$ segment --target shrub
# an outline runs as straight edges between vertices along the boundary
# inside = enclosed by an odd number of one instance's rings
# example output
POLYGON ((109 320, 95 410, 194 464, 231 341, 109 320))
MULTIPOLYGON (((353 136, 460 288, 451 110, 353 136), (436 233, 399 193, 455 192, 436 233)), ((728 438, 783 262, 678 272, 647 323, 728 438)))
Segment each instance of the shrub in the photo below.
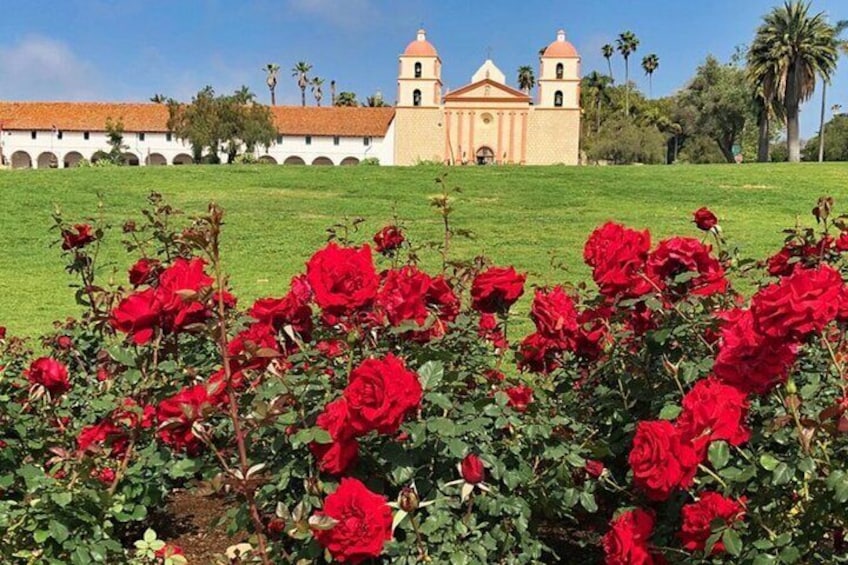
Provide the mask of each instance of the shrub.
POLYGON ((848 223, 832 214, 833 200, 822 198, 814 210, 821 230, 801 228, 789 232, 784 248, 757 268, 726 245, 717 216, 703 208, 694 215, 704 237, 674 237, 652 243, 650 233, 610 222, 591 233, 583 253, 597 288, 583 284, 528 288, 524 273, 480 259, 461 261, 449 256, 450 240, 462 233, 450 224, 449 193, 441 177, 443 194, 433 200, 447 227, 442 242, 430 244, 442 254, 442 271, 428 274, 418 266, 418 249, 395 222, 374 236, 379 252, 357 239, 356 224, 334 226, 329 243, 315 253, 285 293, 239 306, 222 270, 219 244, 224 213, 217 207, 179 227, 178 213, 154 194, 142 220, 123 225, 128 251, 142 255, 120 287, 101 284, 97 250, 111 233, 107 226, 55 220, 68 269, 82 280, 76 296, 85 313, 47 336, 38 355, 22 340, 2 335, 0 394, 0 552, 18 559, 59 563, 184 561, 181 550, 157 539, 147 514, 177 486, 235 494, 239 502, 227 516, 232 530, 249 533, 248 543, 230 549, 263 563, 329 559, 354 563, 378 557, 394 562, 529 563, 560 558, 614 563, 715 560, 757 563, 834 562, 842 559, 848 476, 844 378, 846 303, 842 253, 848 250, 848 223), (519 340, 509 334, 514 303, 527 293, 535 332, 519 340), (759 289, 746 301, 729 282, 744 276, 759 289))

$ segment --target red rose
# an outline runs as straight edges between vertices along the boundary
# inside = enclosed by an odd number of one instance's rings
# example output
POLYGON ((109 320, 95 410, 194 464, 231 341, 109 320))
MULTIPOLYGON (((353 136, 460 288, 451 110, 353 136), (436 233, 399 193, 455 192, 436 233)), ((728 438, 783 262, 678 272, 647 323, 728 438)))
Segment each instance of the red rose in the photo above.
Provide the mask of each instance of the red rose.
POLYGON ((649 256, 647 261, 646 274, 659 288, 668 288, 677 294, 691 293, 695 295, 707 296, 726 291, 728 284, 724 271, 717 259, 710 254, 712 248, 693 238, 674 237, 661 242, 649 256), (687 274, 698 275, 684 282, 676 282, 677 277, 687 274))
POLYGON ((214 280, 205 273, 206 262, 200 258, 187 259, 180 257, 161 273, 156 291, 157 300, 162 304, 163 325, 166 330, 176 332, 189 325, 205 321, 211 314, 204 303, 198 299, 200 293, 213 285, 214 280))
POLYGON ((488 341, 497 349, 507 349, 508 343, 495 315, 483 313, 480 318, 478 328, 478 335, 482 338, 488 341))
POLYGON ((196 455, 202 448, 202 441, 192 432, 193 424, 202 420, 205 414, 213 408, 214 400, 209 394, 204 384, 184 388, 174 395, 160 402, 157 408, 157 419, 159 423, 158 435, 162 442, 176 451, 185 451, 191 455, 196 455))
POLYGON ((92 232, 92 226, 85 224, 76 224, 70 229, 62 230, 61 235, 63 240, 62 247, 63 250, 68 250, 82 248, 95 240, 95 236, 92 232))
POLYGON ((116 472, 112 469, 107 467, 100 470, 97 474, 97 479, 105 485, 111 485, 114 481, 116 477, 116 472))
POLYGON ((593 460, 587 460, 587 461, 584 467, 585 470, 588 475, 594 478, 598 478, 602 475, 605 470, 605 466, 601 461, 593 460))
POLYGON ((314 442, 309 445, 310 449, 318 461, 318 465, 321 470, 336 475, 343 474, 346 470, 357 458, 359 445, 354 436, 354 430, 350 427, 348 407, 345 399, 341 398, 328 404, 322 413, 317 417, 316 425, 327 431, 332 439, 331 443, 321 444, 314 442))
POLYGON ((317 512, 316 516, 328 516, 338 522, 329 530, 314 530, 314 537, 321 546, 327 549, 335 561, 356 565, 369 558, 376 558, 381 554, 385 542, 392 538, 392 509, 388 506, 386 498, 370 491, 359 480, 351 478, 342 478, 338 488, 325 499, 323 509, 317 512))
POLYGON ((592 309, 585 309, 578 314, 578 329, 574 351, 577 356, 589 360, 597 360, 604 351, 604 346, 609 340, 608 320, 612 312, 610 308, 599 307, 592 309))
POLYGON ((817 333, 837 317, 842 295, 843 282, 840 273, 828 265, 822 265, 814 269, 796 268, 792 274, 758 291, 752 299, 751 309, 758 329, 765 335, 773 338, 801 340, 811 333, 817 333))
POLYGON ((526 385, 519 385, 508 388, 504 391, 509 398, 508 405, 518 412, 525 412, 530 404, 533 402, 533 389, 526 385))
POLYGON ((340 340, 322 340, 316 344, 316 348, 326 357, 332 359, 343 355, 347 348, 346 344, 340 340))
POLYGON ((67 367, 63 363, 48 357, 43 357, 32 362, 30 366, 24 373, 30 383, 43 386, 52 396, 59 396, 68 391, 71 387, 69 379, 69 375, 67 367))
POLYGON ((787 245, 782 248, 774 255, 767 260, 767 270, 770 275, 775 276, 785 276, 791 274, 797 261, 792 261, 792 259, 798 256, 793 252, 793 248, 787 245))
POLYGON ((484 481, 485 477, 485 469, 482 461, 476 454, 468 454, 461 462, 460 467, 463 480, 467 483, 475 485, 484 481))
POLYGON ((288 325, 307 342, 311 340, 313 327, 312 310, 309 305, 310 295, 308 288, 304 291, 304 285, 295 277, 292 281, 291 291, 282 298, 266 298, 257 300, 248 313, 252 317, 261 322, 269 324, 279 331, 288 325))
POLYGON ((505 381, 505 375, 501 371, 494 369, 489 369, 484 372, 484 375, 488 382, 495 384, 505 381))
POLYGON ((537 289, 532 305, 530 314, 536 326, 538 332, 545 337, 554 341, 562 349, 573 350, 579 326, 578 321, 578 315, 572 299, 559 285, 552 289, 548 290, 537 289))
POLYGON ((839 236, 836 240, 834 245, 836 250, 840 252, 848 251, 848 231, 842 231, 839 236))
POLYGON ((395 327, 409 321, 414 322, 418 325, 423 325, 426 321, 429 313, 426 300, 431 281, 428 275, 411 266, 406 266, 397 270, 390 270, 386 272, 382 286, 377 296, 377 303, 385 312, 390 324, 395 327))
POLYGON ((5 340, 7 331, 6 327, 2 326, 0 326, 0 340, 5 340))
POLYGON ((699 462, 696 452, 690 442, 686 442, 675 427, 669 421, 640 421, 637 425, 632 447, 628 460, 633 472, 634 483, 644 491, 651 501, 664 501, 678 488, 686 488, 691 485, 699 462))
POLYGON ((553 340, 546 337, 539 333, 535 333, 529 335, 522 341, 516 354, 518 368, 523 371, 526 370, 533 372, 544 374, 548 374, 559 367, 560 363, 557 357, 562 351, 558 343, 553 340))
POLYGON ((135 287, 146 284, 150 284, 156 280, 160 265, 160 261, 156 259, 146 258, 142 258, 129 268, 129 282, 135 287))
POLYGON ((111 312, 110 323, 113 328, 128 335, 136 344, 141 345, 148 343, 152 339, 155 329, 160 324, 161 305, 156 296, 156 290, 151 288, 144 291, 132 294, 122 300, 116 308, 111 312))
POLYGON ((248 369, 261 370, 268 366, 273 358, 263 354, 257 355, 261 350, 280 352, 280 348, 276 338, 276 332, 273 327, 265 323, 257 322, 237 334, 228 344, 228 352, 230 359, 237 363, 240 370, 248 369))
POLYGON ((453 289, 444 277, 441 275, 431 279, 426 298, 428 307, 436 318, 428 333, 433 337, 439 337, 447 333, 447 324, 454 321, 458 315, 460 310, 460 301, 453 289))
POLYGON ((759 333, 755 327, 753 313, 749 310, 745 310, 734 320, 727 323, 721 330, 720 345, 713 367, 713 373, 718 379, 747 393, 765 394, 776 385, 785 381, 789 370, 796 360, 796 346, 782 339, 772 339, 759 333))
POLYGON ((694 218, 694 222, 698 228, 704 231, 709 231, 715 227, 718 223, 718 220, 714 213, 704 206, 693 213, 694 218))
MULTIPOLYGON (((705 550, 707 541, 715 529, 715 522, 719 520, 727 527, 732 527, 733 523, 744 518, 744 506, 739 501, 724 497, 716 492, 706 492, 701 494, 698 501, 683 506, 681 510, 682 522, 682 528, 678 535, 684 548, 692 552, 705 550)), ((712 555, 726 551, 724 545, 720 538, 713 544, 712 555)))
POLYGON ((403 361, 391 354, 381 359, 367 359, 350 373, 349 382, 343 393, 348 405, 350 424, 357 434, 365 434, 373 430, 387 435, 397 432, 406 414, 419 407, 422 396, 422 389, 416 374, 407 369, 403 361))
POLYGON ((373 236, 373 240, 375 244, 375 249, 380 253, 386 254, 399 248, 405 240, 405 238, 400 228, 394 225, 390 225, 383 228, 373 236))
POLYGON ((155 552, 155 557, 163 560, 173 556, 180 555, 184 555, 184 551, 180 547, 170 543, 166 543, 164 546, 155 552))
POLYGON ((692 441, 705 449, 711 441, 723 440, 734 446, 738 446, 748 441, 751 432, 744 424, 748 409, 748 402, 745 393, 734 387, 723 383, 713 378, 699 380, 685 396, 682 402, 683 409, 676 422, 679 431, 684 441, 692 441))
POLYGON ((476 276, 472 284, 471 292, 473 309, 486 313, 506 313, 509 309, 523 294, 526 275, 518 274, 513 267, 504 268, 492 267, 476 276))
POLYGON ((651 512, 640 509, 635 509, 621 514, 611 522, 610 529, 603 539, 606 565, 653 565, 660 562, 655 560, 651 553, 649 541, 652 534, 655 520, 651 512))
POLYGON ((77 436, 77 447, 80 452, 84 452, 93 447, 100 447, 104 445, 110 437, 121 434, 121 430, 112 422, 107 419, 92 425, 84 427, 77 436))
POLYGON ((365 245, 359 248, 342 248, 331 242, 323 249, 314 254, 307 264, 307 279, 313 292, 316 303, 326 312, 332 315, 348 315, 374 301, 379 284, 379 279, 375 271, 369 246, 365 245))
POLYGON ((73 348, 73 341, 71 337, 65 335, 61 335, 56 338, 56 345, 58 349, 65 350, 69 350, 73 348))
POLYGON ((651 244, 649 231, 639 232, 625 227, 619 224, 608 222, 590 235, 584 247, 584 262, 593 269, 592 276, 599 288, 600 293, 611 298, 629 298, 641 296, 651 291, 651 287, 642 274, 651 244))

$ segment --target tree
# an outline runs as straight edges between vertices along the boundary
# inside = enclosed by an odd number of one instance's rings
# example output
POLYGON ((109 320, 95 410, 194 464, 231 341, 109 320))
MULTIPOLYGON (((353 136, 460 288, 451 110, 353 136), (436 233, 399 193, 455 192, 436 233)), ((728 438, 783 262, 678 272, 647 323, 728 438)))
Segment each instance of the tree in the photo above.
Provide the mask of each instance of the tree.
POLYGON ((338 94, 335 104, 336 106, 340 106, 355 107, 359 105, 356 98, 356 94, 352 92, 343 91, 338 94))
POLYGON ((167 97, 162 94, 158 93, 149 98, 150 102, 158 104, 163 104, 167 102, 167 97))
POLYGON ((609 76, 614 84, 614 76, 612 70, 611 63, 611 59, 615 52, 615 48, 610 44, 606 44, 602 46, 602 53, 607 62, 608 66, 609 76))
POLYGON ((335 106, 336 104, 336 82, 335 80, 331 80, 330 84, 331 92, 331 105, 335 106))
POLYGON ((123 154, 129 147, 124 142, 124 125, 121 119, 114 121, 108 117, 105 126, 107 140, 110 150, 106 159, 113 164, 119 165, 123 163, 123 154))
POLYGON ((611 77, 601 74, 596 71, 592 71, 584 80, 586 89, 588 90, 593 101, 593 105, 595 113, 595 119, 596 125, 595 129, 596 133, 600 131, 601 127, 602 102, 609 99, 607 89, 612 85, 612 81, 611 77))
POLYGON ((639 39, 630 31, 625 31, 618 36, 617 43, 617 49, 624 59, 625 63, 625 115, 629 115, 630 108, 629 101, 629 92, 630 88, 629 81, 629 56, 637 50, 639 43, 639 39))
POLYGON ((524 93, 529 95, 531 90, 536 85, 536 80, 532 66, 528 65, 522 65, 517 72, 517 79, 519 87, 524 93))
POLYGON ((300 60, 292 69, 292 76, 297 79, 297 84, 301 91, 302 106, 306 107, 306 89, 310 82, 308 75, 312 68, 312 65, 300 60))
POLYGON ((800 104, 813 96, 817 74, 828 81, 835 68, 837 55, 837 42, 835 29, 827 23, 823 12, 810 16, 808 3, 802 0, 787 0, 782 7, 775 8, 765 16, 748 53, 748 62, 753 82, 761 87, 766 100, 776 98, 784 108, 787 127, 787 142, 790 162, 800 162, 800 133, 799 112, 800 104))
POLYGON ((652 164, 663 162, 665 151, 665 138, 655 127, 645 124, 641 124, 620 115, 608 119, 602 131, 587 152, 590 159, 597 160, 605 160, 615 164, 641 163, 652 164))
MULTIPOLYGON (((819 143, 818 162, 824 162, 825 143, 824 126, 826 103, 826 97, 827 87, 829 83, 829 78, 822 76, 822 96, 820 117, 819 138, 819 143)), ((841 20, 836 23, 834 27, 834 31, 838 44, 840 50, 848 54, 848 41, 841 40, 841 35, 848 27, 848 20, 841 20)), ((839 54, 837 50, 837 56, 839 54)))
POLYGON ((726 161, 731 163, 735 161, 733 146, 740 141, 744 129, 749 120, 754 121, 754 109, 745 71, 737 66, 722 64, 712 56, 708 56, 705 62, 698 67, 695 76, 676 98, 676 106, 671 120, 684 125, 684 134, 692 137, 700 135, 710 138, 717 144, 726 161))
POLYGON ((659 66, 659 57, 653 53, 646 56, 642 59, 642 67, 649 79, 649 97, 653 98, 652 93, 652 76, 659 66))
POLYGON ((365 103, 363 103, 363 106, 368 107, 383 107, 387 106, 383 98, 382 93, 378 91, 372 96, 368 96, 365 103))
POLYGON ((183 104, 173 99, 168 102, 169 114, 168 127, 178 138, 191 144, 195 162, 201 162, 205 151, 210 162, 219 162, 218 154, 222 147, 227 154, 228 162, 232 163, 241 151, 252 153, 258 145, 270 146, 277 134, 270 108, 254 102, 256 96, 245 87, 228 96, 216 96, 214 90, 210 85, 195 94, 190 104, 183 104))
POLYGON ((313 95, 315 98, 317 106, 320 107, 323 97, 323 93, 322 86, 325 80, 317 77, 314 77, 311 81, 311 87, 313 95))
MULTIPOLYGON (((848 115, 840 114, 832 117, 830 121, 824 125, 821 133, 827 134, 823 145, 824 149, 822 157, 824 161, 848 161, 848 115)), ((802 152, 805 160, 812 161, 818 159, 821 145, 821 135, 809 139, 802 152)))
POLYGON ((275 107, 276 103, 275 90, 277 85, 280 66, 274 63, 268 63, 263 70, 266 72, 266 83, 270 91, 271 99, 271 105, 275 107))

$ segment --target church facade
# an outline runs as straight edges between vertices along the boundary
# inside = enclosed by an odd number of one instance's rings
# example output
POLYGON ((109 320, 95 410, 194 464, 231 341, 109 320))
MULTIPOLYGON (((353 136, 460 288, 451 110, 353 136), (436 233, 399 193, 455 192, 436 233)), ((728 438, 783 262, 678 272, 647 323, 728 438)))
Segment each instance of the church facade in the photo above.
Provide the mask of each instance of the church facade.
MULTIPOLYGON (((399 58, 397 102, 394 107, 375 108, 307 107, 279 106, 270 108, 279 135, 269 147, 259 149, 256 156, 261 162, 283 165, 354 165, 371 158, 383 165, 407 166, 427 162, 461 165, 515 164, 525 165, 578 164, 580 125, 580 57, 562 30, 540 55, 535 96, 509 86, 503 72, 490 60, 485 61, 466 86, 446 92, 441 81, 442 63, 435 47, 427 40, 425 31, 421 29, 399 58)), ((183 165, 192 163, 190 147, 167 130, 168 109, 162 104, 31 102, 0 102, 0 166, 15 168, 71 168, 85 160, 95 160, 107 147, 106 121, 120 122, 124 125, 125 164, 141 166, 183 165)))

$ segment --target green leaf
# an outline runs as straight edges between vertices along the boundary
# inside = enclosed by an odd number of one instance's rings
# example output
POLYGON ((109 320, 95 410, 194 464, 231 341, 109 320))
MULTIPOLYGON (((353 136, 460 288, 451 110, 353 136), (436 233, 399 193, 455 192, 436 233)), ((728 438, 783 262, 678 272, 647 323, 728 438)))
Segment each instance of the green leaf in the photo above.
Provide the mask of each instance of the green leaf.
POLYGON ((593 494, 589 492, 581 492, 579 496, 579 501, 581 505, 587 512, 593 513, 597 511, 598 507, 596 503, 595 498, 593 494))
POLYGON ((726 550, 730 555, 736 556, 740 555, 742 550, 742 542, 738 534, 733 529, 727 528, 722 535, 722 540, 726 550))
POLYGON ((69 492, 61 492, 57 493, 54 493, 50 496, 54 503, 55 503, 61 507, 67 506, 72 500, 72 494, 69 492))
POLYGON ((760 458, 760 464, 765 470, 769 471, 773 471, 778 465, 781 462, 769 454, 763 454, 760 458))
POLYGON ((450 560, 452 565, 468 565, 468 558, 467 554, 463 551, 456 551, 451 554, 450 560))
POLYGON ((788 465, 784 463, 780 463, 773 471, 772 483, 775 485, 780 485, 788 483, 791 479, 794 473, 793 472, 788 465))
POLYGON ((682 409, 681 405, 672 404, 668 404, 662 408, 659 414, 659 418, 663 420, 674 420, 681 413, 682 409))
POLYGON ((760 554, 755 557, 751 565, 771 565, 778 562, 777 557, 767 554, 760 554))
POLYGON ((453 421, 447 418, 442 417, 438 417, 430 420, 427 424, 428 431, 444 437, 450 437, 456 435, 456 427, 453 421))
POLYGON ((720 469, 726 466, 730 458, 730 453, 728 444, 724 441, 715 441, 710 446, 708 450, 708 459, 715 469, 720 469))
POLYGON ((49 529, 51 536, 55 540, 60 544, 64 542, 69 536, 69 531, 67 527, 62 523, 56 520, 51 520, 49 524, 49 529))
POLYGON ((423 389, 426 390, 432 389, 438 386, 444 377, 444 365, 439 361, 428 361, 418 369, 419 381, 423 389))
POLYGON ((34 541, 38 544, 42 544, 50 536, 50 532, 46 530, 36 530, 33 535, 34 541))

